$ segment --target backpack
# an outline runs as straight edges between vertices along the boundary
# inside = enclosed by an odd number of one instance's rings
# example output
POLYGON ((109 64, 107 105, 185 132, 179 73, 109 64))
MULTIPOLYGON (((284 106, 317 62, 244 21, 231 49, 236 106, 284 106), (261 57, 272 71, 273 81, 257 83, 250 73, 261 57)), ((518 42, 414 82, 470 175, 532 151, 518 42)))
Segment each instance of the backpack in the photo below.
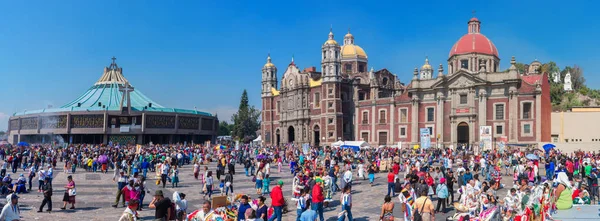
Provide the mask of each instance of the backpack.
POLYGON ((423 203, 422 208, 420 210, 416 210, 414 213, 413 217, 413 221, 423 221, 422 214, 421 216, 421 212, 424 208, 425 203, 426 204, 428 198, 427 197, 423 203))
POLYGON ((171 203, 171 207, 169 207, 170 212, 171 211, 170 215, 171 214, 168 220, 176 220, 177 218, 176 206, 175 203, 171 203))

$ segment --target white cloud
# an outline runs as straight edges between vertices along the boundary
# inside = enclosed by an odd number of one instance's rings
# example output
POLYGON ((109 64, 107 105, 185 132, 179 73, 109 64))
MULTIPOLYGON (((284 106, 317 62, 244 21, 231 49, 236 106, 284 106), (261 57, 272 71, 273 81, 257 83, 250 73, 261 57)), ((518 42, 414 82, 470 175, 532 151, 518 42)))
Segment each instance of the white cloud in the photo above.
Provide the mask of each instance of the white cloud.
POLYGON ((0 113, 0 131, 6 131, 8 127, 8 121, 10 116, 8 114, 1 112, 0 113))
POLYGON ((222 106, 221 107, 217 107, 208 109, 201 110, 213 114, 217 113, 219 121, 226 121, 230 123, 231 123, 231 117, 237 112, 238 108, 234 107, 222 106))

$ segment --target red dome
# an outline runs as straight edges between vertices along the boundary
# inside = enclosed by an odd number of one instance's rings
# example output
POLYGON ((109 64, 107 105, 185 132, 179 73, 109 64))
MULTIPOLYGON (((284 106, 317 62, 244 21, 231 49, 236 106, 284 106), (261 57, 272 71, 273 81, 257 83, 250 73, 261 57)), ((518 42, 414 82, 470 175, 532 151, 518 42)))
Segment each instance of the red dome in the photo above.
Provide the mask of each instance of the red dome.
POLYGON ((492 55, 499 57, 497 48, 495 46, 489 39, 482 34, 478 33, 468 33, 462 37, 455 43, 450 52, 449 57, 455 55, 473 53, 492 55))

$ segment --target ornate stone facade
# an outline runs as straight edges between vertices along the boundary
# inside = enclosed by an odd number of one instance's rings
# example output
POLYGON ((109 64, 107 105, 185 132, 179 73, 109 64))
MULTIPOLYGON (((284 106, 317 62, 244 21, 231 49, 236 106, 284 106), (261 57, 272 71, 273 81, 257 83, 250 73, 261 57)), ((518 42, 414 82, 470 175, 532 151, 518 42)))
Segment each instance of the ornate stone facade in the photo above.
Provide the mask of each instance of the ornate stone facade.
POLYGON ((266 144, 307 143, 314 145, 327 145, 338 140, 364 140, 373 146, 382 145, 397 145, 400 141, 404 147, 420 142, 419 132, 422 127, 430 130, 432 144, 466 144, 477 145, 480 141, 479 126, 491 126, 494 139, 501 139, 511 143, 532 143, 550 141, 550 105, 548 74, 537 72, 536 62, 532 63, 530 74, 522 75, 516 70, 514 56, 508 71, 500 71, 498 50, 489 39, 480 33, 480 21, 474 17, 468 23, 468 32, 452 47, 447 61, 448 72, 444 74, 443 65, 438 66, 437 75, 427 59, 421 69, 415 68, 411 82, 407 85, 402 84, 395 75, 386 69, 366 71, 369 59, 363 49, 354 44, 354 36, 349 33, 344 37, 344 45, 340 46, 335 40, 332 31, 322 47, 321 72, 312 67, 300 71, 293 59, 284 72, 279 91, 277 87, 277 70, 269 56, 262 70, 262 118, 261 133, 266 144))

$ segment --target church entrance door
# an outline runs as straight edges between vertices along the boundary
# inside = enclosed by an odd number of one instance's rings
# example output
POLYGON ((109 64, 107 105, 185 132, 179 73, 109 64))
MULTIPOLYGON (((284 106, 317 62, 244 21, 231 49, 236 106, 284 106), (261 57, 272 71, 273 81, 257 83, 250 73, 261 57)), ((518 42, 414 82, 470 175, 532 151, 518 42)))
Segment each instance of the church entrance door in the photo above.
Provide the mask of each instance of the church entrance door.
POLYGON ((458 124, 457 129, 457 144, 461 147, 463 143, 466 146, 468 146, 469 142, 469 127, 468 123, 464 122, 462 122, 458 124))
POLYGON ((279 146, 281 141, 280 138, 280 131, 278 128, 276 131, 276 145, 277 145, 279 146))
POLYGON ((295 140, 295 130, 293 126, 290 126, 288 129, 288 143, 293 143, 295 140))
POLYGON ((320 129, 318 125, 315 125, 313 131, 314 135, 313 133, 314 144, 315 146, 319 146, 320 142, 320 129))

